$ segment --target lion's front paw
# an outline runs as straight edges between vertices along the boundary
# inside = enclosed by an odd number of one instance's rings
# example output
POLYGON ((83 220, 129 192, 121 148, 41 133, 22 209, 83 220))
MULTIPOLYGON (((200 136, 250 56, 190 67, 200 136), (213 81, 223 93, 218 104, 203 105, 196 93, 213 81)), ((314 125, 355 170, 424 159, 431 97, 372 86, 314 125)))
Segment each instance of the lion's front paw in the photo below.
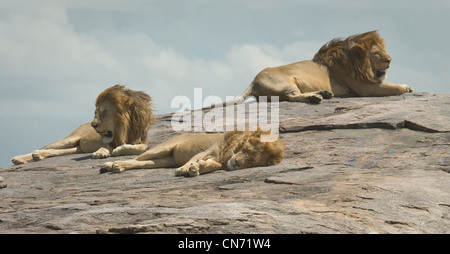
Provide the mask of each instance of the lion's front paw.
POLYGON ((320 91, 319 93, 323 98, 324 99, 331 99, 334 95, 331 91, 325 90, 320 91))
POLYGON ((405 93, 411 93, 413 92, 413 88, 405 84, 401 85, 400 85, 404 90, 405 93))
POLYGON ((133 146, 128 144, 124 144, 124 145, 119 146, 112 150, 111 155, 112 156, 119 156, 124 155, 131 154, 132 148, 133 146))
POLYGON ((93 153, 92 156, 93 159, 100 159, 105 158, 110 156, 110 151, 106 148, 100 148, 100 149, 93 153))
POLYGON ((119 173, 124 171, 124 168, 122 167, 118 164, 114 162, 108 162, 104 164, 103 164, 100 169, 100 173, 112 172, 113 173, 119 173))
POLYGON ((175 172, 175 176, 186 176, 188 174, 189 168, 185 167, 187 166, 182 166, 184 167, 177 168, 175 172))
POLYGON ((194 177, 200 175, 200 165, 197 161, 196 163, 191 163, 191 166, 190 164, 188 175, 192 177, 194 177))
POLYGON ((112 156, 118 156, 122 155, 123 151, 122 152, 123 148, 124 147, 120 146, 112 150, 111 155, 112 156))
POLYGON ((308 97, 308 101, 313 104, 317 104, 321 103, 322 99, 323 99, 321 95, 312 95, 308 97))

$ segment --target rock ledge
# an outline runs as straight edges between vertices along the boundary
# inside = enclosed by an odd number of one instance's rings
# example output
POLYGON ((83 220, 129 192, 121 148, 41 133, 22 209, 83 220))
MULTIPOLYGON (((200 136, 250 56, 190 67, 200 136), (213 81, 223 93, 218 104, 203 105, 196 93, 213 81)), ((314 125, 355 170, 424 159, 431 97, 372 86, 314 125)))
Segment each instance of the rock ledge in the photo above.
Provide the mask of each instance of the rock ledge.
MULTIPOLYGON (((119 174, 99 174, 99 166, 107 161, 129 158, 133 156, 95 160, 86 155, 63 156, 0 170, 0 232, 7 233, 264 233, 450 233, 450 94, 413 93, 402 96, 375 98, 334 98, 317 105, 284 102, 280 103, 280 135, 286 144, 287 152, 285 160, 279 165, 272 167, 254 168, 231 172, 222 171, 193 178, 174 177, 174 169, 134 170, 119 174)), ((158 123, 149 133, 151 147, 177 134, 170 129, 170 114, 158 116, 158 123)))

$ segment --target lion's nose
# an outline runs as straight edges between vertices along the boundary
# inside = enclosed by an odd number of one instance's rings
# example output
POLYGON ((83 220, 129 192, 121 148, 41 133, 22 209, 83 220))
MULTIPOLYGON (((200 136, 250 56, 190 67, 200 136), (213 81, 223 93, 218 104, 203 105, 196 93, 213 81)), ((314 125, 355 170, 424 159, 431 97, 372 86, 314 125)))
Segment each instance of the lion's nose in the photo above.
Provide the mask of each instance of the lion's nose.
POLYGON ((393 60, 391 59, 386 59, 386 61, 385 59, 386 63, 391 64, 389 63, 393 60))
POLYGON ((98 122, 97 121, 93 121, 92 120, 91 125, 93 128, 97 128, 98 126, 98 122))

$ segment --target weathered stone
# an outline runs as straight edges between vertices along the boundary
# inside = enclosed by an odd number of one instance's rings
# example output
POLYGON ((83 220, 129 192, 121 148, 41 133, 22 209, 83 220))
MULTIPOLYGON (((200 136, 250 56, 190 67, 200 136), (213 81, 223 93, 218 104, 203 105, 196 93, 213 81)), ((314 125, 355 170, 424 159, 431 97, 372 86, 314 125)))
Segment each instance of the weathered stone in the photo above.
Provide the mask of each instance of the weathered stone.
MULTIPOLYGON (((133 170, 118 174, 99 174, 99 166, 108 161, 132 158, 133 156, 95 160, 86 155, 72 155, 53 158, 0 170, 0 174, 8 181, 8 187, 0 190, 0 233, 305 233, 450 233, 450 94, 436 94, 417 93, 398 96, 374 98, 333 98, 318 105, 280 102, 280 134, 286 145, 286 158, 278 166, 245 169, 231 172, 221 171, 193 178, 174 177, 174 169, 133 170)), ((158 124, 149 131, 149 146, 153 146, 177 134, 170 127, 171 114, 158 116, 158 124)))
POLYGON ((0 176, 0 189, 4 188, 8 187, 7 186, 6 182, 4 178, 0 176))

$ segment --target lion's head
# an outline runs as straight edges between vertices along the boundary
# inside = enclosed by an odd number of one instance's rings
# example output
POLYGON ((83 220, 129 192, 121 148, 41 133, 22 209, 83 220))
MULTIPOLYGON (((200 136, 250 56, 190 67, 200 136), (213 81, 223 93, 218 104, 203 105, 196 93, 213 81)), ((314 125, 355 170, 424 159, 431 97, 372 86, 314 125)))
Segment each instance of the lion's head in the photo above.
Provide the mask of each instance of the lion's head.
POLYGON ((103 143, 116 147, 125 144, 137 144, 146 143, 149 128, 157 121, 153 113, 150 96, 143 92, 130 90, 120 85, 116 85, 107 89, 100 94, 96 101, 95 117, 91 125, 97 132, 103 136, 103 143))
POLYGON ((279 138, 273 142, 261 142, 261 135, 269 135, 269 132, 264 132, 259 129, 256 131, 237 131, 227 132, 224 137, 223 144, 220 148, 220 156, 219 154, 220 163, 228 170, 234 170, 253 167, 276 165, 280 163, 283 159, 285 154, 284 149, 284 145, 279 138))
POLYGON ((376 30, 365 33, 351 36, 345 39, 334 39, 323 46, 316 54, 313 59, 313 61, 326 66, 335 76, 342 77, 344 76, 370 83, 376 84, 381 82, 385 79, 387 70, 390 67, 391 57, 386 53, 384 40, 380 37, 376 30))

